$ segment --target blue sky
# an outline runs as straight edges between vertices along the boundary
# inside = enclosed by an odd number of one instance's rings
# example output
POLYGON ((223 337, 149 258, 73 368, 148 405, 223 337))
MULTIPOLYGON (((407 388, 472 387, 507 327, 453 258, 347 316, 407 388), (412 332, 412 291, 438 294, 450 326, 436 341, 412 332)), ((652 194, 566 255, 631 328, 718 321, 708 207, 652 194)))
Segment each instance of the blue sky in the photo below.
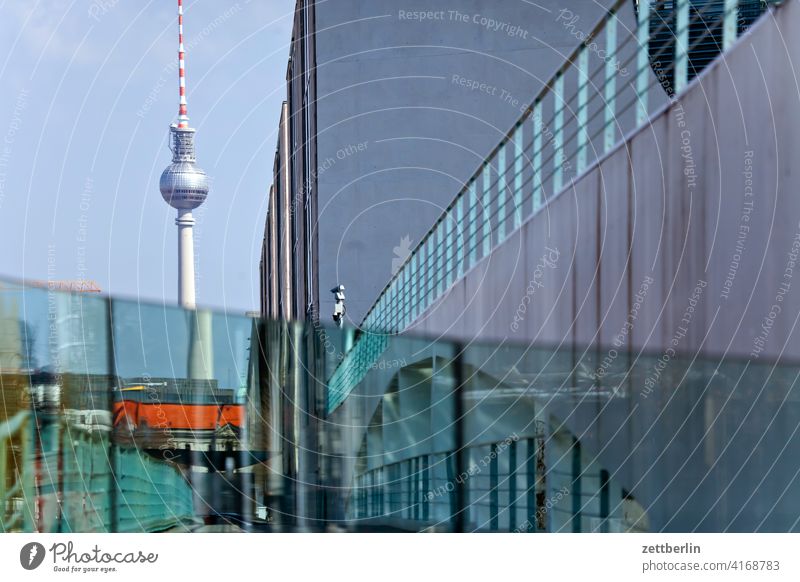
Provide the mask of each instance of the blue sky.
MULTIPOLYGON (((95 280, 104 291, 118 296, 176 303, 177 232, 174 224, 175 212, 162 201, 157 184, 161 172, 171 161, 166 139, 178 109, 176 0, 0 0, 0 276, 35 279, 84 277, 95 280)), ((195 243, 198 262, 198 304, 240 312, 258 308, 257 272, 280 105, 285 96, 285 78, 294 0, 185 0, 185 27, 188 104, 191 125, 197 129, 198 164, 210 175, 212 187, 207 201, 196 213, 195 243)))

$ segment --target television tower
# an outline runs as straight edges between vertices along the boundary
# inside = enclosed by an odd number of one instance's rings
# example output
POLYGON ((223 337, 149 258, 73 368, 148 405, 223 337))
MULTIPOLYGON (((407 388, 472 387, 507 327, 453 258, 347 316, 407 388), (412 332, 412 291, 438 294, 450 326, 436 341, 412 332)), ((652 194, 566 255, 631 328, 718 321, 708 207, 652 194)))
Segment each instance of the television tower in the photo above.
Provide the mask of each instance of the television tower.
POLYGON ((183 32, 183 0, 178 0, 179 80, 179 108, 178 123, 170 125, 170 149, 173 155, 172 162, 163 172, 160 179, 160 190, 163 198, 171 206, 177 209, 178 243, 178 301, 181 306, 188 309, 195 309, 195 282, 193 232, 195 221, 192 215, 192 210, 200 206, 205 200, 209 191, 208 177, 205 172, 195 165, 194 129, 190 128, 187 112, 185 78, 183 32))

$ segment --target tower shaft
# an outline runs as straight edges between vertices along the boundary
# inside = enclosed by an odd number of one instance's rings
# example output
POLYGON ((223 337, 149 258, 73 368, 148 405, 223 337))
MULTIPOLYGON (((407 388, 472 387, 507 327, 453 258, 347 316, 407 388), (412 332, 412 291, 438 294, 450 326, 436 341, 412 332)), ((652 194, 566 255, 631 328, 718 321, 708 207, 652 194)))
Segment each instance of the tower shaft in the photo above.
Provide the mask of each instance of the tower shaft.
POLYGON ((179 209, 176 224, 178 228, 178 296, 180 306, 187 309, 194 309, 196 305, 195 286, 195 269, 194 258, 193 227, 195 223, 191 210, 179 209))

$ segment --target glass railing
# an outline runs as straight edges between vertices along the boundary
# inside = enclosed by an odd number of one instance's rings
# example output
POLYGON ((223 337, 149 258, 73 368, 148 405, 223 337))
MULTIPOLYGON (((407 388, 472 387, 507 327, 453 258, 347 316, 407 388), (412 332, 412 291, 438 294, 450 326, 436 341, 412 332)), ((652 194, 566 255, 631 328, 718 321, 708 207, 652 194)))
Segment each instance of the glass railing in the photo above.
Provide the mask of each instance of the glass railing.
POLYGON ((354 459, 337 458, 332 466, 353 482, 338 491, 342 523, 354 529, 433 531, 573 532, 684 531, 795 531, 800 529, 800 482, 795 478, 800 467, 800 396, 796 383, 800 369, 797 362, 750 362, 733 358, 678 354, 669 348, 662 353, 627 352, 597 347, 523 345, 511 342, 461 344, 406 335, 386 337, 386 350, 341 406, 323 424, 331 443, 349 443, 354 459))
POLYGON ((225 502, 212 496, 232 496, 242 478, 234 472, 217 487, 219 471, 238 466, 250 448, 245 446, 245 404, 252 320, 238 316, 113 300, 95 295, 63 293, 40 285, 28 287, 4 281, 0 290, 0 441, 0 484, 3 530, 76 531, 153 531, 194 528, 225 514, 225 502))
POLYGON ((755 362, 675 354, 628 353, 596 347, 526 345, 506 342, 462 344, 408 334, 387 336, 346 399, 330 414, 328 377, 340 362, 354 330, 249 318, 220 312, 192 311, 5 283, 0 294, 0 513, 3 531, 79 532, 110 531, 511 531, 523 532, 594 531, 796 531, 800 522, 800 396, 796 387, 800 366, 795 362, 755 362))

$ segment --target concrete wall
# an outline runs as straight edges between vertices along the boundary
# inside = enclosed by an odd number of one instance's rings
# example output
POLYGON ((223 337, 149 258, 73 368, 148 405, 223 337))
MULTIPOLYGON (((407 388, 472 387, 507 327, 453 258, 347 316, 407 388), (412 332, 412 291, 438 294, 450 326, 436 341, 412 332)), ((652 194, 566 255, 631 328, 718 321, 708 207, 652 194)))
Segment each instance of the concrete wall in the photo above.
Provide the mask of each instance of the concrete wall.
POLYGON ((457 283, 412 326, 412 332, 466 338, 608 345, 625 323, 643 282, 653 278, 631 334, 633 348, 660 351, 668 347, 680 324, 697 283, 705 284, 686 336, 679 341, 679 352, 750 356, 773 303, 782 308, 768 334, 760 357, 800 358, 800 343, 790 342, 800 308, 800 283, 793 282, 790 252, 800 229, 800 203, 797 173, 792 171, 800 127, 800 93, 794 80, 793 63, 800 54, 795 28, 796 2, 789 2, 742 39, 726 59, 702 76, 684 95, 573 184, 457 283), (549 248, 559 251, 555 267, 545 266, 529 307, 516 327, 511 325, 536 269, 549 248), (780 301, 775 301, 782 282, 790 287, 780 301), (696 176, 693 186, 686 173, 691 170, 696 176))
POLYGON ((579 43, 572 30, 588 33, 611 0, 577 3, 571 9, 580 19, 569 30, 556 19, 563 3, 557 0, 489 2, 474 0, 446 3, 423 0, 329 0, 316 3, 317 95, 317 221, 321 317, 327 319, 333 308, 329 289, 339 282, 347 286, 347 319, 358 324, 392 274, 395 246, 402 256, 406 236, 412 249, 486 155, 501 139, 549 77, 579 43), (410 14, 420 11, 434 13, 422 22, 410 14), (496 30, 484 24, 483 18, 497 22, 496 30), (469 90, 466 82, 485 86, 469 90))
POLYGON ((631 351, 642 371, 626 377, 623 397, 602 401, 565 400, 551 408, 622 486, 635 493, 657 530, 783 530, 797 528, 798 506, 797 460, 800 411, 792 382, 800 356, 797 325, 800 314, 800 273, 795 262, 800 243, 800 187, 796 165, 800 127, 800 91, 793 63, 800 62, 800 2, 789 1, 759 22, 722 60, 702 75, 686 93, 560 195, 461 280, 413 326, 411 333, 550 345, 571 351, 575 367, 591 354, 604 355, 624 328, 619 352, 631 351), (654 393, 645 391, 646 373, 655 370, 659 356, 669 360, 654 393), (530 281, 540 281, 515 328, 513 324, 530 281), (555 266, 535 269, 548 248, 559 250, 555 266), (650 281, 638 308, 636 295, 650 281))

